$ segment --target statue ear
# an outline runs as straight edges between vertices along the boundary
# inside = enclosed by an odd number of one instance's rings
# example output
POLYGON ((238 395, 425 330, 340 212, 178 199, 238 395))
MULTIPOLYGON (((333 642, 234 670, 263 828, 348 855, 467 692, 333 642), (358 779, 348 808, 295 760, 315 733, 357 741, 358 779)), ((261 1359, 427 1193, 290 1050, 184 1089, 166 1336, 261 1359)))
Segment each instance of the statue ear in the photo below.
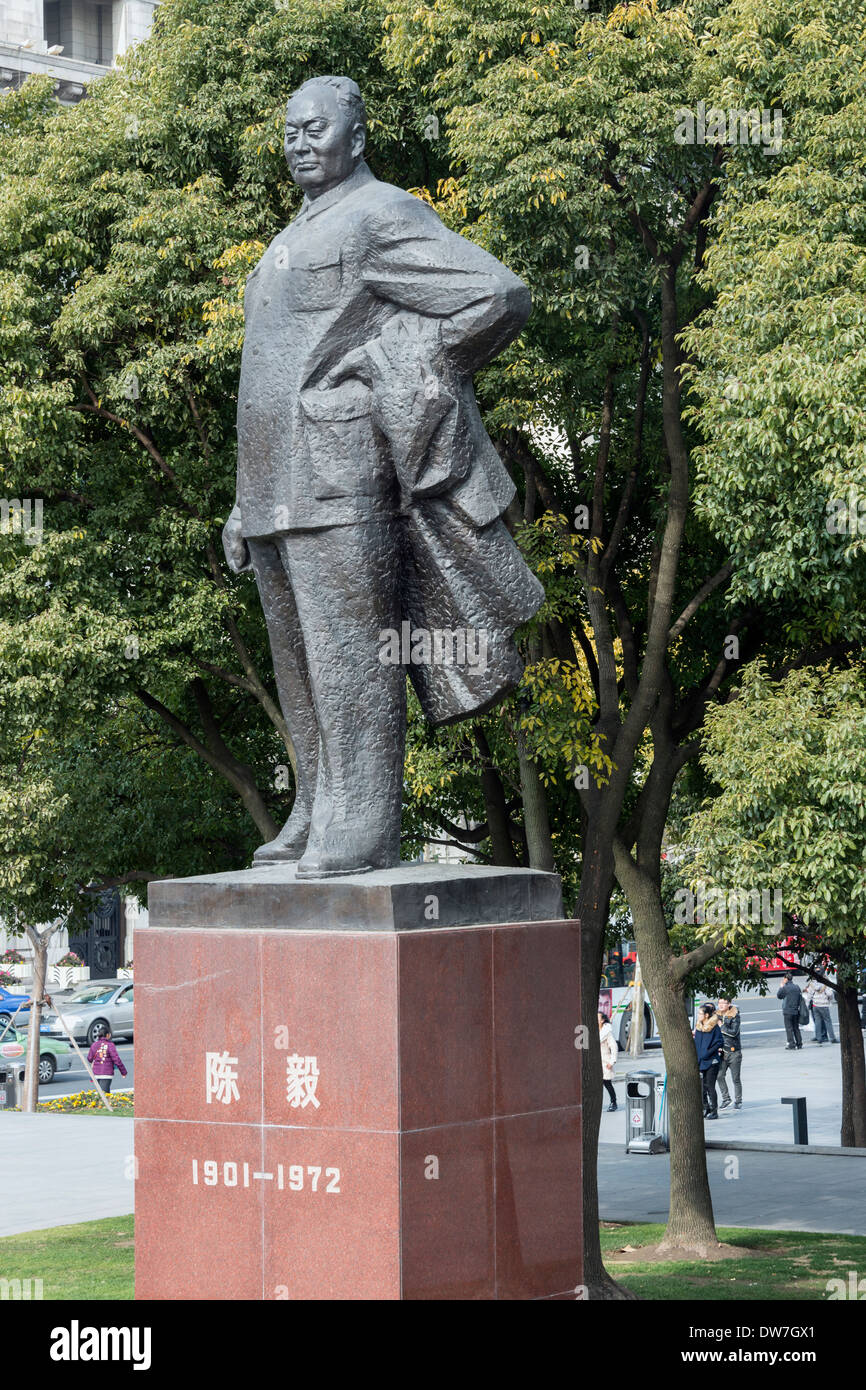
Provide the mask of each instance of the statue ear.
POLYGON ((352 152, 357 161, 363 157, 365 151, 366 135, 364 128, 360 124, 356 124, 352 133, 352 152))

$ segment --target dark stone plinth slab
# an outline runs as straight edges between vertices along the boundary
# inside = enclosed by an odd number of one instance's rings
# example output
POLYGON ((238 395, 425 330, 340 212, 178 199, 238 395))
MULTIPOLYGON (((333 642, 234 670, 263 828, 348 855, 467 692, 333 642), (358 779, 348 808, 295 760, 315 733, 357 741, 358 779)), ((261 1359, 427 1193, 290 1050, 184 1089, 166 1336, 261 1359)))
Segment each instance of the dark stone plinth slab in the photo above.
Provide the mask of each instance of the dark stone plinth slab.
POLYGON ((281 930, 386 931, 428 930, 441 927, 557 919, 563 913, 559 876, 535 870, 444 864, 402 865, 393 869, 319 880, 296 879, 296 864, 256 866, 250 870, 152 883, 149 890, 149 927, 159 929, 178 927, 281 930))
MULTIPOLYGON (((559 920, 462 926, 327 930, 324 913, 315 931, 166 925, 136 931, 136 1295, 139 1299, 302 1300, 530 1300, 574 1295, 582 1281, 581 1114, 579 930, 575 922, 559 920)), ((324 898, 344 883, 315 886, 324 898)), ((196 880, 209 904, 208 880, 196 880)))

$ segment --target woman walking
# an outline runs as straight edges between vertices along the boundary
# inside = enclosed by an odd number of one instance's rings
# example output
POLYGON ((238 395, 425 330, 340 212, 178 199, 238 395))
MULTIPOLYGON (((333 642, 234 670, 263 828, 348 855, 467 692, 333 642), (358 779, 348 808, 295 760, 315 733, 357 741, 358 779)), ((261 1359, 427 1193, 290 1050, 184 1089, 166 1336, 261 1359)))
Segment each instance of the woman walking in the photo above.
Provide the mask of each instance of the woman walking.
POLYGON ((119 1069, 122 1076, 126 1077, 127 1071, 111 1038, 110 1030, 106 1030, 104 1036, 95 1039, 88 1052, 87 1059, 92 1066, 94 1075, 101 1090, 106 1093, 110 1093, 115 1068, 119 1069))
POLYGON ((694 1034, 694 1038, 699 1068, 701 1074, 704 1109, 704 1118, 709 1119, 718 1119, 718 1104, 716 1090, 716 1080, 724 1048, 723 1039, 714 1005, 706 1003, 700 1006, 694 1034))
POLYGON ((598 1019, 602 1066, 603 1084, 610 1098, 609 1112, 617 1111, 617 1104, 613 1081, 615 1063, 617 1059, 618 1051, 611 1024, 606 1015, 599 1011, 598 1019))

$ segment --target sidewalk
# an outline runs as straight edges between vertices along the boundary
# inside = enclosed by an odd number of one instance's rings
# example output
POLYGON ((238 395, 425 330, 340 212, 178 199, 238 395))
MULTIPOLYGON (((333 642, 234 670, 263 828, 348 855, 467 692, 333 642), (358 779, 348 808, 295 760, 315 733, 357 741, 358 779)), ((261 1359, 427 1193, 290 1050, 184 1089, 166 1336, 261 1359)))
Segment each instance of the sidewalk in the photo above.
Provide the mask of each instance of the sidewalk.
MULTIPOLYGON (((706 1155, 716 1225, 866 1235, 866 1160, 849 1157, 709 1150, 706 1155)), ((604 1221, 666 1222, 669 1210, 669 1155, 625 1154, 622 1145, 602 1144, 598 1151, 599 1215, 604 1221)))
POLYGON ((0 1187, 5 1197, 0 1209, 0 1236, 132 1213, 134 1209, 134 1182, 126 1174, 132 1171, 133 1119, 92 1115, 28 1114, 0 1113, 0 1187))
MULTIPOLYGON (((736 1139, 793 1144, 792 1106, 781 1104, 781 1096, 806 1096, 809 1143, 838 1146, 840 1142, 841 1114, 841 1083, 840 1048, 829 1044, 820 1047, 806 1040, 801 1051, 787 1052, 783 1046, 744 1049, 742 1068, 743 1108, 737 1111, 732 1106, 719 1112, 719 1120, 705 1124, 706 1138, 728 1142, 736 1139)), ((619 1110, 608 1114, 606 1093, 600 1136, 600 1142, 625 1145, 625 1076, 628 1071, 646 1070, 664 1074, 665 1066, 661 1050, 647 1052, 641 1059, 631 1059, 621 1053, 617 1062, 614 1082, 619 1110)), ((733 1100, 733 1087, 728 1078, 728 1090, 733 1100)))

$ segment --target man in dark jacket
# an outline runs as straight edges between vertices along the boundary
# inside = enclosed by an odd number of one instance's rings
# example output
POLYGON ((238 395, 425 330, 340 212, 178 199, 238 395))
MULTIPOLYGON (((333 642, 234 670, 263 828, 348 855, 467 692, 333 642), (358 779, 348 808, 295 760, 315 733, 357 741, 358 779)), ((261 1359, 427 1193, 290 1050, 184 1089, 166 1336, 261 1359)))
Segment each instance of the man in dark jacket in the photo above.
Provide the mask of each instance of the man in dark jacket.
POLYGON ((741 1016, 731 1000, 720 998, 718 1004, 718 1022, 722 1034, 724 1049, 718 1076, 718 1083, 722 1098, 721 1108, 727 1108, 731 1102, 725 1078, 729 1071, 733 1080, 735 1108, 742 1108, 741 1063, 742 1059, 741 1046, 741 1016))
POLYGON ((783 1001, 783 1017, 787 1038, 786 1050, 793 1050, 802 1048, 802 1042, 799 1018, 802 993, 798 985, 794 982, 793 973, 789 971, 785 976, 785 982, 777 992, 777 997, 783 1001))

